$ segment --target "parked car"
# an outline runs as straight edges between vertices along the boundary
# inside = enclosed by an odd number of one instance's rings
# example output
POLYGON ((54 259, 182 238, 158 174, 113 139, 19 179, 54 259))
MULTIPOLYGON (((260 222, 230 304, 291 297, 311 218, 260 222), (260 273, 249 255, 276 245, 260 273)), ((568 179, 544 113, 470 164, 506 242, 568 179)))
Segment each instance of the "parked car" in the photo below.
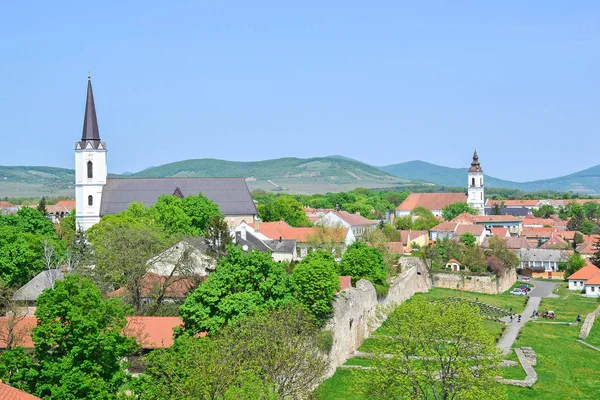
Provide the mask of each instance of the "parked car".
POLYGON ((522 296, 527 296, 527 291, 522 290, 519 288, 514 288, 510 293, 511 295, 522 296))
POLYGON ((527 292, 528 294, 531 290, 531 287, 527 286, 529 285, 523 284, 521 285, 516 289, 519 289, 527 292))

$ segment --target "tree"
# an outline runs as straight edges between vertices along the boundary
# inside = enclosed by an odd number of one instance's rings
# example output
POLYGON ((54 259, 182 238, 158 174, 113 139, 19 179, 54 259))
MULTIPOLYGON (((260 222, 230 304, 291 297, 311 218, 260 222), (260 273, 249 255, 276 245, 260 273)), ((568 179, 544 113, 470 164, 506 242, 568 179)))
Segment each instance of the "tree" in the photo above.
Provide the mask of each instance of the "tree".
POLYGON ((46 201, 45 197, 42 197, 37 207, 37 210, 44 216, 46 216, 48 213, 46 207, 46 201))
POLYGON ((412 226, 413 221, 413 217, 409 215, 405 216, 397 217, 394 221, 394 225, 396 229, 403 230, 410 230, 412 226))
POLYGON ((501 360, 500 353, 495 344, 493 336, 484 329, 483 320, 477 308, 465 302, 448 302, 440 301, 431 303, 420 299, 413 299, 404 303, 391 314, 386 322, 386 331, 390 333, 391 346, 386 346, 386 354, 378 353, 374 359, 374 369, 361 380, 368 398, 383 399, 413 399, 420 398, 443 399, 501 399, 506 398, 503 388, 495 382, 499 374, 498 365, 501 360))
POLYGON ((412 222, 411 229, 416 230, 429 230, 440 223, 431 211, 423 207, 417 207, 411 211, 411 216, 415 217, 412 222))
POLYGON ((227 249, 233 242, 231 235, 230 235, 228 226, 222 215, 215 215, 210 220, 205 230, 205 243, 208 247, 207 254, 217 260, 226 255, 227 249))
POLYGON ((318 329, 313 318, 303 308, 290 305, 253 313, 221 330, 218 334, 206 338, 186 337, 178 338, 172 348, 165 350, 156 350, 147 357, 147 372, 136 382, 134 391, 142 399, 169 399, 173 398, 190 399, 308 399, 313 388, 319 383, 327 368, 327 359, 320 354, 318 329))
POLYGON ((90 280, 71 274, 62 281, 56 282, 54 289, 46 289, 39 297, 36 304, 37 326, 33 329, 34 353, 33 359, 26 363, 22 357, 11 365, 29 364, 28 371, 16 370, 10 371, 11 383, 19 387, 27 387, 37 395, 46 398, 75 399, 114 399, 119 389, 126 380, 125 365, 121 359, 134 352, 137 347, 134 339, 120 335, 127 322, 126 316, 130 310, 117 299, 103 299, 101 293, 90 280))
POLYGON ((334 255, 334 257, 341 257, 346 244, 347 228, 344 228, 339 225, 331 226, 318 224, 313 227, 313 233, 307 234, 306 239, 307 243, 313 248, 321 248, 334 255))
POLYGON ((267 222, 285 220, 290 225, 295 227, 304 226, 310 226, 311 224, 304 211, 302 204, 293 197, 288 195, 278 196, 272 203, 261 204, 258 208, 259 214, 262 220, 267 222))
POLYGON ((557 212, 555 208, 551 205, 547 204, 545 204, 536 209, 533 210, 533 214, 538 218, 548 218, 552 215, 556 214, 557 212))
POLYGON ((599 239, 595 241, 595 246, 597 250, 590 259, 590 260, 594 265, 599 266, 600 266, 600 239, 599 239))
POLYGON ((340 284, 337 264, 331 254, 322 249, 319 249, 308 254, 301 262, 297 264, 292 273, 292 279, 294 286, 296 298, 317 320, 320 324, 324 324, 331 316, 332 312, 332 303, 336 294, 340 289, 340 284))
POLYGON ((579 229, 581 233, 588 235, 592 234, 594 232, 595 228, 595 223, 590 220, 584 220, 581 224, 579 229))
POLYGON ((184 323, 183 333, 191 335, 206 331, 213 334, 229 323, 234 322, 257 310, 264 310, 287 303, 293 300, 289 278, 282 265, 273 261, 270 254, 256 251, 244 252, 239 248, 231 246, 228 250, 228 255, 220 259, 217 264, 216 269, 186 300, 180 308, 180 315, 184 323))
POLYGON ((575 244, 579 244, 584 242, 584 238, 582 234, 579 232, 575 232, 574 235, 573 240, 575 244))
MULTIPOLYGON (((170 261, 171 253, 166 251, 173 243, 172 239, 165 235, 160 228, 120 215, 106 217, 89 229, 87 233, 93 249, 93 260, 95 267, 87 271, 94 281, 106 292, 121 287, 125 288, 130 301, 137 313, 142 311, 142 279, 151 269, 153 265, 163 261, 170 261)), ((173 266, 171 276, 184 274, 176 274, 175 269, 183 270, 184 265, 177 260, 172 260, 173 266)), ((163 290, 167 289, 170 280, 163 285, 163 290)))
POLYGON ((567 264, 564 276, 566 278, 573 274, 582 268, 586 265, 586 261, 585 260, 581 255, 577 253, 573 253, 567 260, 567 264))
POLYGON ((66 215, 61 219, 58 227, 59 239, 62 240, 65 246, 69 246, 74 238, 77 231, 75 210, 72 210, 66 215))
MULTIPOLYGON (((502 265, 504 269, 514 269, 519 265, 520 261, 516 254, 509 249, 506 242, 503 238, 497 236, 493 236, 489 238, 489 248, 486 252, 486 255, 490 256, 494 256, 502 265)), ((492 272, 496 272, 499 270, 491 268, 492 272)), ((489 267, 489 261, 488 264, 489 267)))
POLYGON ((206 231, 206 229, 213 218, 221 215, 218 207, 216 203, 209 199, 201 193, 196 196, 187 196, 182 201, 182 207, 186 215, 190 218, 193 229, 191 234, 195 236, 203 235, 206 231))
POLYGON ((369 246, 362 242, 354 242, 347 250, 342 258, 340 265, 341 275, 351 276, 353 285, 360 279, 367 279, 374 285, 378 295, 381 296, 386 294, 389 288, 389 284, 387 280, 386 266, 385 266, 381 252, 377 249, 369 246))
POLYGON ((478 212, 474 209, 469 206, 466 202, 456 202, 445 206, 442 210, 442 216, 445 220, 449 221, 461 214, 468 213, 475 216, 478 212))
POLYGON ((461 242, 465 244, 468 247, 472 247, 476 245, 476 239, 474 235, 470 233, 464 233, 460 238, 461 242))
POLYGON ((491 215, 501 215, 501 205, 497 203, 494 203, 491 209, 491 215))

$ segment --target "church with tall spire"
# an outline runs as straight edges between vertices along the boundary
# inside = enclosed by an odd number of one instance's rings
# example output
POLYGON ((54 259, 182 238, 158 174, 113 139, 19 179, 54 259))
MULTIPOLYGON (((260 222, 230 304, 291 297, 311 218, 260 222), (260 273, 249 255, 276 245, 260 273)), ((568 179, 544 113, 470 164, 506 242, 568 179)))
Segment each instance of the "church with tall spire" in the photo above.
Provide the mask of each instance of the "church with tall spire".
POLYGON ((478 211, 478 215, 485 215, 485 205, 484 182, 484 174, 480 164, 478 155, 476 149, 473 155, 473 159, 470 167, 468 171, 468 188, 467 203, 474 209, 478 211))
POLYGON ((91 79, 88 75, 86 102, 82 135, 81 140, 76 143, 75 150, 75 187, 76 209, 76 227, 86 230, 100 220, 100 207, 103 188, 107 180, 107 155, 106 144, 101 141, 99 131, 91 79))
POLYGON ((174 195, 181 198, 190 195, 202 194, 217 204, 228 225, 233 228, 242 222, 253 223, 258 213, 244 177, 161 178, 108 178, 106 142, 101 141, 91 80, 88 76, 84 121, 81 139, 75 144, 75 177, 76 223, 78 229, 86 230, 100 221, 103 216, 120 213, 134 201, 149 206, 153 205, 161 195, 174 195))

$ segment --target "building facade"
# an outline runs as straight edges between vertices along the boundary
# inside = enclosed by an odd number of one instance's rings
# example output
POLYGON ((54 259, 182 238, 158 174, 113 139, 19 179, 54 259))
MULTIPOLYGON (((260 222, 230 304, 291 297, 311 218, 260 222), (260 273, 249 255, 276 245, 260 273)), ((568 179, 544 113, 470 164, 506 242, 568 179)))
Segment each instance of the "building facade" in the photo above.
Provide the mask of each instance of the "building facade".
POLYGON ((475 149, 471 166, 468 171, 468 194, 467 202, 469 206, 478 211, 478 215, 484 215, 485 213, 484 177, 484 174, 479 161, 477 153, 475 149))

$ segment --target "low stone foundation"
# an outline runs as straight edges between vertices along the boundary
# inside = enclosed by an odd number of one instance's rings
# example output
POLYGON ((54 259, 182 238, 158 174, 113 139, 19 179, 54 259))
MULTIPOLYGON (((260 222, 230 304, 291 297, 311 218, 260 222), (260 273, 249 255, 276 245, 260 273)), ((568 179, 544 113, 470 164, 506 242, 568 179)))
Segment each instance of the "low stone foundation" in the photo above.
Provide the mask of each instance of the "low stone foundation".
POLYGON ((531 364, 531 359, 536 363, 536 355, 532 348, 528 347, 524 348, 518 348, 514 349, 520 363, 526 374, 526 378, 523 380, 505 379, 499 377, 498 382, 505 384, 523 387, 532 387, 536 383, 538 378, 536 373, 532 366, 537 364, 531 364))
POLYGON ((432 278, 433 286, 436 287, 488 294, 497 294, 505 292, 513 286, 516 281, 517 277, 515 268, 506 271, 504 275, 499 277, 488 275, 478 276, 459 272, 455 273, 445 272, 436 272, 431 274, 432 278))

